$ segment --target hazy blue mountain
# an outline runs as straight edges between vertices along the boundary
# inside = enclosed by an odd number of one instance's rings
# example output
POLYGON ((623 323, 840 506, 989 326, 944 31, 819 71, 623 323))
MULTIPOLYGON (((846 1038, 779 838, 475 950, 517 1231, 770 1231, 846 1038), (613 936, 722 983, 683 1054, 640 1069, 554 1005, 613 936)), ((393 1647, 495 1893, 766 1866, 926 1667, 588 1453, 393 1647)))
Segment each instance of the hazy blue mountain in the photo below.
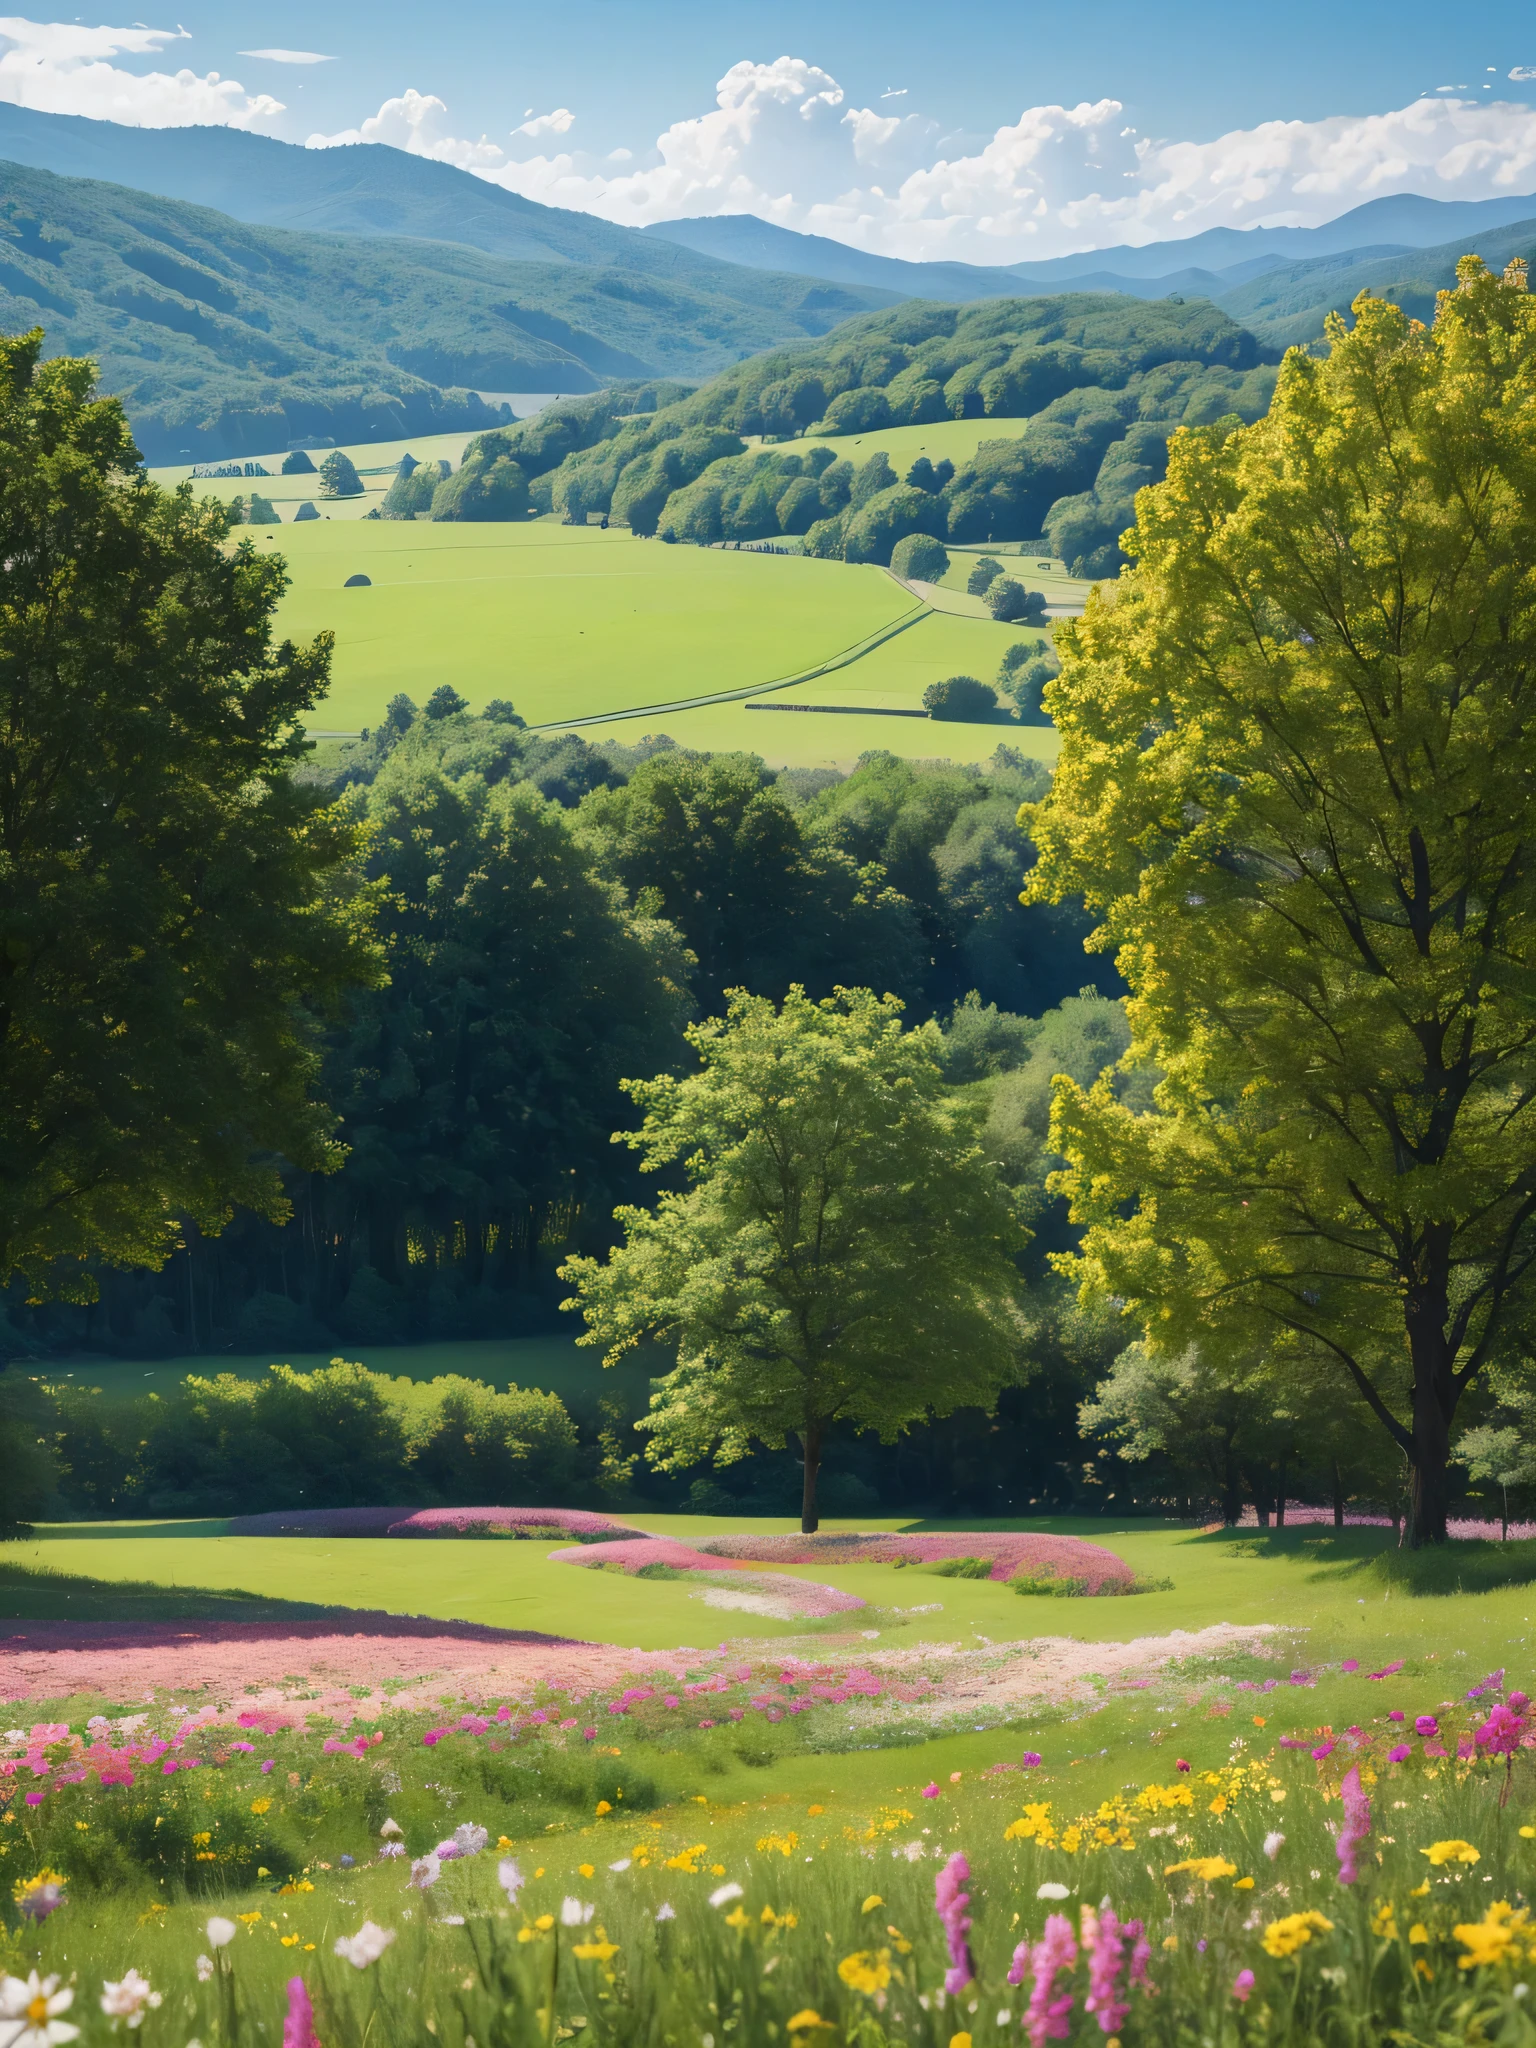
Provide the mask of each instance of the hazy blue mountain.
POLYGON ((947 301, 1020 295, 1021 286, 1054 292, 1063 288, 1121 291, 1148 298, 1180 293, 1222 293, 1289 264, 1344 254, 1360 263, 1503 226, 1536 214, 1536 197, 1457 203, 1396 194, 1366 203, 1317 228, 1213 228, 1188 238, 1132 247, 1126 245, 1004 266, 907 261, 856 250, 824 237, 807 235, 746 215, 707 216, 653 224, 645 234, 724 261, 809 275, 947 301))
MULTIPOLYGON (((257 452, 305 433, 364 440, 496 421, 474 391, 589 392, 614 381, 665 377, 692 382, 777 343, 823 333, 838 319, 895 296, 780 278, 780 304, 764 307, 701 288, 686 277, 641 276, 625 263, 514 262, 460 244, 393 237, 306 233, 248 225, 222 213, 116 185, 0 163, 0 329, 46 328, 49 353, 91 354, 101 365, 104 386, 124 396, 142 451, 153 461, 257 452)), ((709 275, 773 279, 715 265, 709 275)))

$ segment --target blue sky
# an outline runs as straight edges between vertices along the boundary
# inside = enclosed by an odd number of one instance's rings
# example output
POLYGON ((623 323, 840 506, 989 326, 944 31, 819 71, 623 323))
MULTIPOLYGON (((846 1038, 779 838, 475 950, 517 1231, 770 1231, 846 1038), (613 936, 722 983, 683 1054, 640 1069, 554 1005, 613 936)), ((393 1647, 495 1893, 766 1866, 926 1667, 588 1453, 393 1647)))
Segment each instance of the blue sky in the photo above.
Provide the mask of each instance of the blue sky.
POLYGON ((1386 190, 1472 198, 1536 190, 1536 12, 1514 6, 1351 5, 1299 0, 1281 11, 1194 0, 1105 0, 1091 9, 974 0, 963 10, 910 0, 748 8, 726 0, 566 0, 555 9, 464 4, 431 12, 390 0, 309 6, 278 0, 260 9, 192 0, 183 15, 0 18, 0 95, 45 108, 154 125, 223 119, 296 142, 385 141, 455 163, 537 198, 637 224, 689 213, 747 211, 888 253, 998 261, 1187 234, 1215 224, 1324 220, 1386 190))

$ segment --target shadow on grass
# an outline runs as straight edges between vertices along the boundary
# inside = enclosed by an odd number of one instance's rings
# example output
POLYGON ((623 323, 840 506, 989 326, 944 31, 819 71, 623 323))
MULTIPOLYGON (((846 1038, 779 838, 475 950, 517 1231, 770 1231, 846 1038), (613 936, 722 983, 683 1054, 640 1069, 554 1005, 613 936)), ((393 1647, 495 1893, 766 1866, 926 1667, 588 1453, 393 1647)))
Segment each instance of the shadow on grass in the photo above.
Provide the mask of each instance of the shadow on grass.
POLYGON ((1364 1580, 1392 1591, 1427 1597, 1482 1593, 1536 1583, 1536 1538, 1504 1543, 1464 1538, 1416 1551, 1398 1548, 1390 1530, 1371 1527, 1323 1528, 1305 1524, 1295 1529, 1269 1530, 1240 1529, 1206 1532, 1192 1540, 1229 1557, 1295 1561, 1310 1567, 1309 1577, 1336 1580, 1364 1580))
POLYGON ((46 1524, 33 1524, 25 1540, 35 1542, 97 1540, 114 1540, 124 1537, 139 1539, 204 1538, 227 1536, 230 1532, 230 1521, 228 1517, 156 1521, 111 1521, 46 1524))
POLYGON ((98 1621, 126 1625, 136 1622, 198 1619, 261 1622, 318 1618, 341 1610, 247 1594, 128 1581, 107 1581, 0 1561, 0 1621, 98 1621))

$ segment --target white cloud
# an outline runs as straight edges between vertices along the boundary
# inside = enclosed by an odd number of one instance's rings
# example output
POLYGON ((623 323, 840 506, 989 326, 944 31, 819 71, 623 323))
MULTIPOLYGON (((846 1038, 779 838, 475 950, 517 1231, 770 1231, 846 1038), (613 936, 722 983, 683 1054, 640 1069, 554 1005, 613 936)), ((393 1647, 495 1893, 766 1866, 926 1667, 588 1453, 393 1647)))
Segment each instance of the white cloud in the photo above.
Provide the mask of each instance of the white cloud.
POLYGON ((297 65, 309 65, 334 61, 334 57, 326 54, 278 48, 244 50, 236 53, 245 57, 284 64, 297 65))
POLYGON ((108 61, 118 56, 160 57, 165 44, 189 38, 186 31, 37 22, 21 17, 0 17, 0 99, 40 111, 79 115, 145 127, 209 124, 254 127, 282 113, 282 103, 266 94, 248 94, 242 85, 213 71, 201 76, 190 70, 132 72, 108 61))
POLYGON ((358 130, 312 142, 375 139, 451 161, 529 197, 635 225, 691 215, 745 212, 882 253, 998 263, 1095 247, 1188 236, 1210 226, 1314 225, 1373 197, 1406 191, 1442 198, 1476 198, 1520 192, 1536 184, 1536 110, 1511 102, 1429 98, 1383 114, 1269 122, 1201 143, 1146 138, 1125 123, 1120 101, 1031 107, 988 137, 944 134, 924 116, 848 106, 838 81, 804 59, 783 57, 772 63, 738 62, 720 80, 713 109, 672 125, 637 160, 561 146, 574 121, 568 109, 525 121, 506 148, 454 139, 443 102, 410 91, 358 130))

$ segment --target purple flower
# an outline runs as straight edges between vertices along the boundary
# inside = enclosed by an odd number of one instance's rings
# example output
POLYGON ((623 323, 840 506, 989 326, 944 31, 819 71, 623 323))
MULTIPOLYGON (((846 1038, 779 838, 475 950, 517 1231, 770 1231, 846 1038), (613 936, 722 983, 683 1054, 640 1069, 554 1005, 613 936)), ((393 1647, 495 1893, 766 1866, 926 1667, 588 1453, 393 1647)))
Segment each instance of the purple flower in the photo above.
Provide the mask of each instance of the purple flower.
POLYGON ((1181 1773, 1187 1773, 1191 1770, 1191 1766, 1189 1762, 1181 1758, 1176 1760, 1175 1769, 1181 1773))
POLYGON ((237 1741, 230 1745, 232 1752, 247 1753, 254 1753, 254 1745, 247 1742, 237 1741))
POLYGON ((288 2009, 285 2017, 281 2048, 320 2048, 314 2032, 313 2011, 303 1979, 297 1976, 287 1981, 288 2009))
POLYGON ((582 1730, 583 1740, 590 1742, 595 1740, 598 1730, 594 1727, 589 1727, 582 1730))
POLYGON ((952 1854, 935 1880, 935 1909, 944 1929, 951 1967, 946 1971, 944 1988, 949 1995, 957 1995, 974 1979, 975 1971, 967 1940, 972 1923, 967 1911, 971 1899, 964 1889, 970 1878, 968 1861, 962 1852, 952 1854))
POLYGON ((1028 1971, 1030 1955, 1030 1945, 1027 1939, 1023 1939, 1016 1946, 1006 1979, 1010 1985, 1017 1986, 1022 1984, 1028 1971))
POLYGON ((1523 1692, 1518 1690, 1510 1693, 1508 1697, 1508 1706, 1516 1712, 1523 1712, 1529 1703, 1529 1696, 1523 1692))
POLYGON ((1345 1673, 1353 1673, 1359 1670, 1359 1660, 1351 1658, 1343 1660, 1340 1669, 1345 1673))
POLYGON ((1410 1746, 1403 1744, 1398 1744, 1388 1754, 1388 1760, 1393 1763, 1402 1763, 1408 1760, 1412 1754, 1410 1746))
POLYGON ((1337 1745, 1336 1740, 1330 1739, 1312 1748, 1310 1753, 1314 1761, 1322 1761, 1332 1754, 1337 1745))
POLYGON ((1342 1781, 1340 1789, 1344 1808, 1344 1819, 1337 1832, 1336 1850, 1339 1866, 1339 1883, 1352 1886, 1357 1880, 1356 1851, 1371 1833, 1371 1803, 1361 1786, 1358 1766, 1352 1766, 1342 1781))
POLYGON ((940 1789, 936 1782, 931 1781, 923 1790, 921 1796, 927 1799, 935 1799, 940 1796, 940 1789))
POLYGON ((1389 1711, 1388 1718, 1390 1722, 1397 1723, 1401 1723, 1406 1719, 1403 1710, 1397 1709, 1389 1711))
POLYGON ((263 1761, 259 1768, 262 1775, 266 1775, 270 1774, 274 1767, 275 1760, 268 1759, 263 1761))
POLYGON ((1414 1724, 1415 1732, 1422 1738, 1429 1738, 1435 1736, 1438 1732, 1438 1722, 1435 1716, 1426 1714, 1417 1717, 1414 1724))
POLYGON ((1126 1944, 1142 1931, 1140 1923, 1121 1924, 1110 1905, 1104 1905, 1095 1922, 1089 1922, 1089 1982, 1084 2009, 1095 2014, 1102 2032, 1107 2035, 1118 2034, 1131 2009, 1120 1984, 1126 1961, 1126 1944))
POLYGON ((1031 1953, 1033 1984, 1025 2022, 1032 2048, 1042 2048, 1045 2041, 1068 2039, 1073 2000, 1070 1985, 1061 1996, 1054 1995, 1057 1975, 1073 1969, 1077 1960, 1078 1950, 1069 1919, 1058 1913, 1047 1917, 1042 1937, 1031 1953))
POLYGON ((1231 1996, 1240 2003, 1246 2003, 1255 1985, 1255 1973, 1250 1969, 1245 1968, 1239 1972, 1234 1981, 1231 1996))
POLYGON ((44 1792, 35 1790, 25 1793, 25 1801, 26 1805, 35 1807, 43 1803, 45 1796, 44 1792))
POLYGON ((1025 1751, 1021 1758, 1021 1768, 1036 1768, 1042 1764, 1042 1758, 1039 1752, 1025 1751))
POLYGON ((61 1882, 50 1880, 27 1889, 18 1901, 18 1909, 23 1916, 40 1925, 56 1910, 65 1903, 65 1894, 61 1882))

